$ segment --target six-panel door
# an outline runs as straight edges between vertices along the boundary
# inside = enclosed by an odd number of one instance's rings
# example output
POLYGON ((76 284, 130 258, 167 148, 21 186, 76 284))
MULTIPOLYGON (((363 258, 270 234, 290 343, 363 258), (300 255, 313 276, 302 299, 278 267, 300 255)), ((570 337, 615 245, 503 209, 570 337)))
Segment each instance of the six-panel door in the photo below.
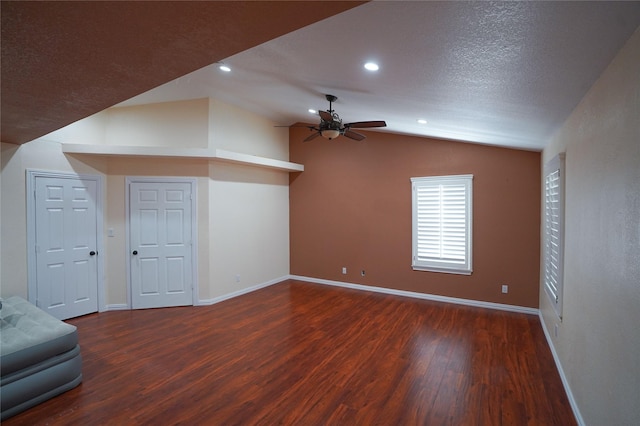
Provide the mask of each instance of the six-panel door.
POLYGON ((93 180, 75 178, 39 177, 35 179, 36 192, 35 197, 36 305, 58 319, 67 319, 98 311, 97 290, 97 188, 97 182, 93 180))
POLYGON ((192 234, 192 216, 191 183, 185 182, 131 182, 129 190, 130 198, 129 227, 131 256, 130 260, 132 304, 133 309, 173 306, 193 305, 192 234))

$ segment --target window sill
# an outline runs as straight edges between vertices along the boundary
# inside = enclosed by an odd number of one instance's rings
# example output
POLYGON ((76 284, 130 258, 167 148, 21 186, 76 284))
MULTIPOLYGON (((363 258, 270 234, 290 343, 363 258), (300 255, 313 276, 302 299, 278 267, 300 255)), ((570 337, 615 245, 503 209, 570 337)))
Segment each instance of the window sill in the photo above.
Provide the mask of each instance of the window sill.
POLYGON ((442 267, 426 266, 420 266, 412 265, 412 269, 415 271, 433 272, 444 273, 456 274, 461 275, 472 275, 473 270, 463 269, 455 269, 442 267))

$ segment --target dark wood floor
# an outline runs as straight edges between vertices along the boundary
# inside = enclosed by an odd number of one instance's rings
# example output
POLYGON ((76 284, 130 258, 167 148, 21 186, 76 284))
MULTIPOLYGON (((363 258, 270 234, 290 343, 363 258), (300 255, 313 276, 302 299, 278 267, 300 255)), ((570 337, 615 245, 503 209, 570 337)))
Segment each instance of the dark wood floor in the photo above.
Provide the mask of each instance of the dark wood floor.
POLYGON ((211 306, 106 312, 69 320, 79 328, 84 380, 79 387, 3 422, 3 425, 127 425, 131 424, 250 425, 569 425, 576 424, 537 316, 460 306, 292 281, 288 281, 211 306))

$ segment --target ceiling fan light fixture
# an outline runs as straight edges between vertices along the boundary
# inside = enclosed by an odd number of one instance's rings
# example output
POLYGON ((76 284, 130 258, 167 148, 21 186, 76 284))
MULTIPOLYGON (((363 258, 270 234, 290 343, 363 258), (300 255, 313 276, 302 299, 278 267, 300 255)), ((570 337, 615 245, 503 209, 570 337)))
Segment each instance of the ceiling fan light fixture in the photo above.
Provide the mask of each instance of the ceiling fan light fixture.
MULTIPOLYGON (((331 104, 337 100, 335 95, 326 94, 325 97, 329 103, 329 110, 320 110, 317 112, 320 117, 320 123, 316 126, 305 125, 302 127, 308 127, 313 133, 305 138, 302 142, 308 142, 320 136, 326 139, 331 140, 343 135, 347 138, 359 141, 363 140, 367 137, 351 129, 382 127, 386 127, 386 121, 367 121, 353 122, 344 124, 337 113, 333 109, 331 104)), ((302 125, 292 125, 300 128, 302 125)))
POLYGON ((340 131, 337 129, 325 129, 320 132, 323 137, 330 140, 333 139, 337 138, 340 134, 340 131))

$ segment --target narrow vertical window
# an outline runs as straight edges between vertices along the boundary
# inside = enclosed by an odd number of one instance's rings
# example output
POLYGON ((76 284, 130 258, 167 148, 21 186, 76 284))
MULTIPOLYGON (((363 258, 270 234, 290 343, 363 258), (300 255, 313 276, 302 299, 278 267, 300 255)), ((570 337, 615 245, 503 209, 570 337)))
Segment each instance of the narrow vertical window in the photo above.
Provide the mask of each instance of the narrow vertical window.
POLYGON ((456 176, 446 176, 411 178, 412 186, 412 241, 413 249, 412 266, 414 270, 419 270, 465 274, 472 274, 472 175, 458 175, 456 176))
POLYGON ((564 236, 564 154, 559 154, 546 165, 544 176, 544 281, 545 290, 557 315, 562 318, 562 311, 564 236))

